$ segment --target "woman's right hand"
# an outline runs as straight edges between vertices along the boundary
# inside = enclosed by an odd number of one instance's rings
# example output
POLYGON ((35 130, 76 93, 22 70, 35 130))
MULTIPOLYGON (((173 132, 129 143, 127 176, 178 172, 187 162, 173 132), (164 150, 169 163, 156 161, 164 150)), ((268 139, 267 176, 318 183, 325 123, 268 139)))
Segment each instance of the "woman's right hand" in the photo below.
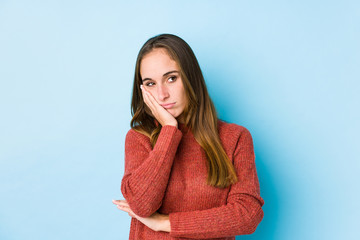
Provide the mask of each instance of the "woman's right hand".
POLYGON ((171 125, 177 127, 178 127, 178 123, 175 117, 174 117, 164 108, 159 104, 149 91, 147 91, 145 87, 141 84, 140 86, 145 104, 149 107, 153 115, 159 123, 163 126, 167 125, 171 125))

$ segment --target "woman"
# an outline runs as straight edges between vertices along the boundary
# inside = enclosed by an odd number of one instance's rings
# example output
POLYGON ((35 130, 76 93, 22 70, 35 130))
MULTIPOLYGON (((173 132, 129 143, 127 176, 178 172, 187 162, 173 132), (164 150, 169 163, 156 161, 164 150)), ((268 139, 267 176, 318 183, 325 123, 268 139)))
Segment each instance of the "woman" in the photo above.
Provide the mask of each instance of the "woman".
POLYGON ((209 96, 201 70, 193 52, 185 41, 175 35, 163 34, 149 39, 140 50, 136 64, 132 98, 132 113, 131 128, 125 138, 125 171, 121 184, 121 190, 125 200, 113 200, 119 209, 126 212, 132 217, 129 239, 169 239, 184 238, 207 239, 215 238, 222 239, 235 239, 236 235, 253 233, 263 217, 262 207, 265 201, 261 198, 255 163, 252 138, 247 129, 239 125, 226 123, 218 119, 214 106, 209 96))

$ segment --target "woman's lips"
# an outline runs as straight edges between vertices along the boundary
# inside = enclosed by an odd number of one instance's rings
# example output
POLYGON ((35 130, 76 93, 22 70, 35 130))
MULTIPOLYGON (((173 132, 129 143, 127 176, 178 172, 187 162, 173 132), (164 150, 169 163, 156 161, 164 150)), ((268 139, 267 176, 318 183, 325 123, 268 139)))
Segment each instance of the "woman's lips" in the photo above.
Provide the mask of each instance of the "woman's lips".
POLYGON ((175 105, 175 101, 174 103, 166 104, 162 104, 160 105, 166 109, 169 109, 173 107, 175 105))

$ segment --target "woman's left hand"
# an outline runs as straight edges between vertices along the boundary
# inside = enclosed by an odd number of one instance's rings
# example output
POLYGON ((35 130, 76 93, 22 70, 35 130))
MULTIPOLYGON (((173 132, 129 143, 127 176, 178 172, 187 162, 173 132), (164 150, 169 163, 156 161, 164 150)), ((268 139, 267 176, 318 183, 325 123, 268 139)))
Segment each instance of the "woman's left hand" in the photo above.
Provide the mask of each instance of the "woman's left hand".
POLYGON ((128 213, 131 217, 135 218, 151 229, 155 231, 161 231, 170 232, 170 226, 169 215, 159 214, 161 213, 156 212, 154 213, 149 217, 144 218, 137 215, 131 210, 126 200, 112 200, 112 201, 116 206, 117 204, 117 208, 128 213))

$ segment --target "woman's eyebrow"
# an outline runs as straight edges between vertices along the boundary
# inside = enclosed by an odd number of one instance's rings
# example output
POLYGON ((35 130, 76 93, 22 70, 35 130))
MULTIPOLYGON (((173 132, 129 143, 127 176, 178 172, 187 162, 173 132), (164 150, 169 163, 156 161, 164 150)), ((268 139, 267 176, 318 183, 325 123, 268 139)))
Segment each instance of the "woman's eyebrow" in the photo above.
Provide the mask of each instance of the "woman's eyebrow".
POLYGON ((141 80, 143 81, 141 82, 144 82, 148 80, 151 80, 151 78, 146 78, 141 80))
MULTIPOLYGON (((179 73, 179 71, 175 70, 173 70, 168 72, 162 75, 164 76, 164 77, 173 73, 179 73)), ((141 81, 143 82, 149 80, 153 80, 150 78, 146 78, 141 81)))
POLYGON ((170 71, 162 75, 165 76, 169 75, 173 73, 178 73, 178 71, 174 70, 172 71, 170 71))

